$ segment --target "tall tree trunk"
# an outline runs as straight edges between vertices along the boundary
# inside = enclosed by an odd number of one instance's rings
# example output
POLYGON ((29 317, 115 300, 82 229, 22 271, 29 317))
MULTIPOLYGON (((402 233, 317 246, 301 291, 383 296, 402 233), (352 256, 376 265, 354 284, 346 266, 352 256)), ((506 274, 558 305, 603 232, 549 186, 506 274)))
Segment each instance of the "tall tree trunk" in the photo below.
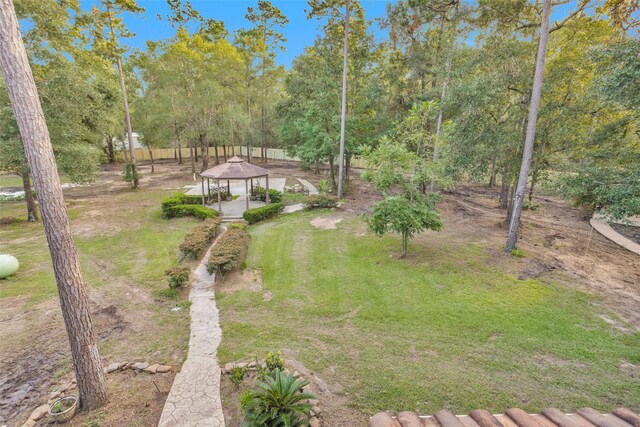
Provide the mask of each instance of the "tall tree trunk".
POLYGON ((510 187, 509 182, 506 177, 506 173, 502 175, 501 183, 501 187, 499 203, 500 208, 504 209, 508 208, 510 187))
POLYGON ((247 159, 248 163, 252 163, 252 146, 251 142, 252 137, 251 137, 250 133, 252 122, 251 102, 250 87, 250 83, 247 83, 247 100, 246 98, 247 103, 248 125, 249 132, 247 135, 247 159))
POLYGON ((341 199, 343 195, 343 184, 345 140, 346 112, 347 106, 346 102, 347 90, 348 42, 350 10, 350 0, 346 0, 344 33, 343 58, 342 94, 341 117, 340 139, 339 154, 339 164, 337 198, 341 199))
POLYGON ((226 163, 228 159, 227 156, 227 146, 225 145, 223 145, 223 152, 225 163, 226 163))
MULTIPOLYGON (((129 145, 129 151, 132 176, 133 174, 132 187, 135 189, 139 188, 139 181, 134 150, 133 135, 127 94, 121 56, 117 54, 116 60, 123 99, 124 112, 127 132, 127 137, 129 145)), ((110 3, 106 3, 106 7, 111 38, 112 42, 117 45, 117 40, 113 26, 110 3)))
POLYGON ((150 146, 148 144, 147 147, 150 156, 151 164, 151 172, 154 173, 155 173, 155 168, 154 161, 153 152, 150 146))
POLYGON ((182 154, 181 149, 181 143, 179 142, 177 143, 178 151, 178 164, 182 164, 183 162, 182 154))
POLYGON ((123 134, 121 142, 122 144, 122 149, 124 162, 127 163, 129 162, 128 157, 128 148, 125 142, 126 140, 126 136, 124 135, 123 134))
POLYGON ((193 138, 189 138, 189 149, 191 166, 191 170, 192 174, 195 174, 195 164, 194 147, 194 140, 193 138))
POLYGON ((85 291, 77 250, 72 236, 67 212, 48 130, 19 29, 12 0, 0 0, 0 65, 21 136, 28 165, 33 175, 42 214, 44 229, 51 255, 64 320, 68 335, 80 399, 80 408, 90 410, 96 409, 106 403, 108 398, 103 371, 95 334, 93 330, 88 297, 85 291))
POLYGON ((497 170, 496 167, 496 157, 494 156, 492 160, 491 167, 491 171, 489 183, 489 188, 493 189, 495 187, 496 183, 497 170))
POLYGON ((113 142, 113 138, 111 135, 107 135, 106 137, 107 151, 108 159, 108 163, 112 164, 115 163, 115 155, 113 142))
POLYGON ((200 134, 199 136, 201 155, 202 164, 201 168, 201 172, 202 172, 208 169, 208 144, 206 140, 206 138, 204 134, 200 134))
POLYGON ((534 189, 538 179, 539 173, 537 169, 533 171, 532 176, 528 197, 529 202, 532 202, 533 195, 534 193, 534 189))
POLYGON ((219 158, 218 149, 219 146, 217 142, 214 143, 215 157, 215 163, 216 165, 220 164, 219 158))
POLYGON ((330 156, 329 159, 330 172, 330 176, 332 184, 332 188, 335 189, 336 187, 336 181, 334 163, 333 156, 330 156))
POLYGON ((172 144, 173 145, 174 157, 174 161, 176 161, 178 160, 177 153, 177 146, 175 140, 174 140, 172 144))
POLYGON ((194 145, 194 158, 196 163, 199 162, 198 157, 198 150, 196 146, 195 148, 195 142, 194 145))
POLYGON ((509 227, 509 231, 507 241, 504 250, 510 252, 516 248, 517 236, 530 167, 535 139, 537 119, 543 81, 543 74, 549 34, 549 23, 552 6, 551 0, 544 0, 542 19, 540 33, 540 38, 536 60, 536 64, 532 89, 531 100, 523 155, 518 182, 516 190, 513 210, 509 227))
POLYGON ((30 222, 35 222, 39 220, 37 211, 37 207, 34 199, 30 179, 29 167, 25 164, 23 164, 21 173, 20 175, 22 179, 23 183, 23 187, 25 194, 25 199, 27 207, 27 220, 30 222))
MULTIPOLYGON (((454 35, 450 51, 447 56, 445 75, 443 79, 442 86, 439 112, 437 120, 436 133, 436 138, 434 143, 433 158, 434 163, 438 160, 439 150, 439 145, 442 133, 443 115, 444 103, 451 70, 453 52, 456 41, 455 33, 456 31, 455 21, 454 24, 453 31, 454 35)), ((435 192, 435 179, 432 177, 430 184, 430 192, 435 192)), ((444 30, 445 13, 443 15, 443 19, 441 29, 441 37, 442 37, 444 30)), ((459 4, 458 2, 455 9, 454 18, 459 4)), ((438 44, 438 51, 440 47, 440 41, 438 44)), ((435 78, 434 83, 435 85, 435 78)))

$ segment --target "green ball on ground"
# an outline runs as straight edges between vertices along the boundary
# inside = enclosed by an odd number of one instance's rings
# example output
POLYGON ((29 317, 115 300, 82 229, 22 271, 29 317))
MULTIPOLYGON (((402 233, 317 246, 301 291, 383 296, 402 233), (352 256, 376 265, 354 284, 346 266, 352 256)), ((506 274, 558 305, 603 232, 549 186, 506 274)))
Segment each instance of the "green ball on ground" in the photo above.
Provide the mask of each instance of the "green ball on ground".
POLYGON ((0 254, 0 279, 9 277, 17 272, 19 268, 19 264, 18 260, 14 257, 10 255, 6 254, 0 254))

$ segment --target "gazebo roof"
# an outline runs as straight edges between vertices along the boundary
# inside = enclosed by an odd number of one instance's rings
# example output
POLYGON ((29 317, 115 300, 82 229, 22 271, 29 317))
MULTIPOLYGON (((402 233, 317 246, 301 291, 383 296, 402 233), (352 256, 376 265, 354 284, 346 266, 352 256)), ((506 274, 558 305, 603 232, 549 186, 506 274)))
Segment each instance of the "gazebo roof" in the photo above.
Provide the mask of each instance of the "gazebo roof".
POLYGON ((243 159, 236 156, 234 156, 227 161, 227 162, 206 170, 200 173, 201 177, 227 180, 240 179, 244 180, 254 178, 268 176, 270 172, 266 169, 249 163, 245 163, 243 159))

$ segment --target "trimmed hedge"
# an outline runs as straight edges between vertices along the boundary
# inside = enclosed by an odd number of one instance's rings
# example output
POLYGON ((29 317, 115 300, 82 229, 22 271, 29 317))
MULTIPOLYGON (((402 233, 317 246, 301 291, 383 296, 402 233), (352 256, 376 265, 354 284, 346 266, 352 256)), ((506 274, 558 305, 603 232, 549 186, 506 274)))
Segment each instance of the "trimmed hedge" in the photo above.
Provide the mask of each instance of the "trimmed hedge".
POLYGON ((228 229, 218 240, 215 246, 212 248, 210 257, 206 267, 209 274, 225 274, 240 266, 245 259, 248 247, 249 240, 249 236, 246 228, 237 228, 230 225, 228 229))
POLYGON ((337 207, 338 201, 337 196, 328 195, 313 195, 305 197, 303 202, 303 206, 307 209, 324 208, 333 208, 337 207))
POLYGON ((272 203, 267 205, 260 207, 247 210, 243 213, 243 219, 250 224, 258 222, 263 220, 277 215, 284 210, 284 203, 272 203))
POLYGON ((165 271, 165 273, 169 279, 169 288, 174 290, 182 288, 189 280, 190 276, 190 268, 186 266, 178 266, 165 271))
POLYGON ((201 205, 202 201, 202 196, 198 195, 189 195, 181 193, 177 193, 173 195, 165 198, 161 202, 161 206, 163 210, 168 207, 178 205, 201 205))
MULTIPOLYGON (((251 190, 251 199, 266 202, 266 190, 264 187, 256 186, 251 190)), ((277 190, 273 189, 269 189, 269 195, 270 203, 278 203, 282 201, 282 193, 277 190)))
POLYGON ((202 256, 208 247, 218 234, 220 224, 222 220, 220 217, 207 219, 203 222, 195 227, 191 232, 186 235, 179 247, 180 252, 186 257, 198 259, 202 256))
POLYGON ((163 210, 164 216, 167 218, 183 217, 190 216, 194 216, 200 219, 214 218, 214 217, 218 216, 218 212, 214 210, 201 205, 182 204, 180 205, 175 205, 169 206, 163 210))

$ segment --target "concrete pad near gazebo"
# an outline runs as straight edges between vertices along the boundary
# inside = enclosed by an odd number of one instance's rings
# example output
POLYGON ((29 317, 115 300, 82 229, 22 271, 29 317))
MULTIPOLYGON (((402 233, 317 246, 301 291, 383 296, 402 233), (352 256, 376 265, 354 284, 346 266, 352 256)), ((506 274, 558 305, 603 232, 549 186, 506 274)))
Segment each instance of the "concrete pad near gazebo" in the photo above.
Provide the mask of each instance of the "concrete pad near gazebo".
POLYGON ((243 180, 245 184, 245 208, 250 209, 250 198, 249 183, 253 189, 253 180, 256 179, 264 178, 266 182, 265 188, 266 192, 266 203, 269 203, 269 170, 246 162, 241 158, 234 156, 225 163, 215 166, 200 173, 201 178, 202 200, 202 204, 205 205, 205 191, 207 195, 207 200, 211 200, 211 189, 210 182, 213 178, 216 182, 216 189, 218 206, 218 210, 223 216, 221 194, 221 184, 227 183, 226 188, 229 188, 231 180, 243 180), (205 178, 207 180, 206 191, 205 188, 205 178))

